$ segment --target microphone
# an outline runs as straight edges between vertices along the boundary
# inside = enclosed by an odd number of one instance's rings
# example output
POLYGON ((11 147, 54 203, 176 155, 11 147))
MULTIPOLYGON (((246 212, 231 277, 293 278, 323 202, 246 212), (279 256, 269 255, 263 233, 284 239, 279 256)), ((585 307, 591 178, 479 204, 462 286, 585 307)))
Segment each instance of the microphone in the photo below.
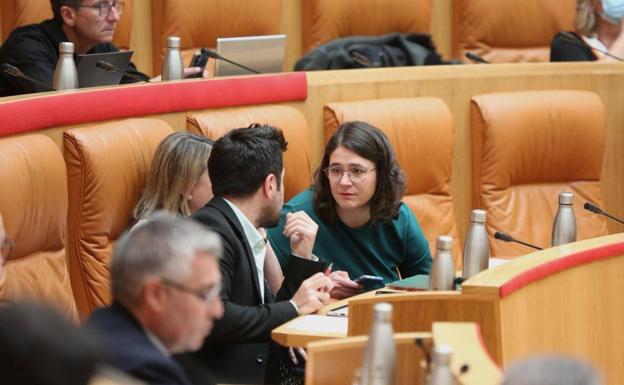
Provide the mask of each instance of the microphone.
POLYGON ((490 62, 486 60, 482 57, 478 55, 468 51, 465 52, 465 57, 476 63, 491 64, 490 62))
POLYGON ((246 66, 228 59, 213 51, 205 48, 201 48, 201 54, 206 55, 207 57, 225 61, 231 64, 255 74, 260 74, 260 72, 256 70, 250 68, 246 66))
POLYGON ((624 61, 624 59, 623 59, 604 50, 597 48, 591 46, 580 41, 575 35, 571 33, 566 31, 562 31, 561 34, 564 38, 565 37, 568 42, 576 44, 578 46, 586 46, 593 50, 601 53, 616 60, 621 62, 624 61))
POLYGON ((13 77, 22 78, 28 80, 28 81, 41 87, 47 91, 56 91, 56 89, 44 82, 40 81, 25 74, 18 68, 10 64, 5 62, 0 66, 2 71, 3 72, 13 77))
POLYGON ((584 208, 589 211, 593 212, 593 213, 605 216, 622 224, 624 224, 624 221, 613 216, 605 212, 600 208, 589 202, 584 203, 584 208))
POLYGON ((537 246, 518 240, 514 239, 513 237, 508 234, 501 232, 496 232, 494 235, 496 239, 506 242, 513 242, 521 244, 525 246, 530 247, 537 250, 543 250, 543 249, 537 246))
POLYGON ((96 62, 96 67, 104 70, 110 72, 115 72, 120 73, 125 76, 127 76, 133 79, 137 80, 141 82, 150 82, 150 80, 139 77, 119 68, 108 62, 100 60, 96 62))

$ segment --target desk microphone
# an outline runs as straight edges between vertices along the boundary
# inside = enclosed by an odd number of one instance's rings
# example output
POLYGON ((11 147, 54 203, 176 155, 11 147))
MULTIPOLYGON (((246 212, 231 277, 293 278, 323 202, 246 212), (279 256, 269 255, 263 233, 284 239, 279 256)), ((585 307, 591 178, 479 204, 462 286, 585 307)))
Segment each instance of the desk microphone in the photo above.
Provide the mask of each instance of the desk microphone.
POLYGON ((514 239, 513 237, 508 234, 501 232, 496 232, 495 235, 494 235, 496 239, 506 242, 513 242, 521 244, 525 246, 530 247, 537 250, 543 250, 543 249, 537 246, 518 240, 514 239))
POLYGON ((255 74, 260 74, 260 72, 241 64, 228 59, 213 51, 206 48, 201 48, 201 54, 206 56, 210 58, 213 58, 218 60, 222 60, 226 62, 255 74))
POLYGON ((605 212, 600 208, 589 202, 587 202, 583 205, 585 209, 594 213, 605 216, 620 223, 620 224, 624 224, 624 221, 613 216, 605 212))
POLYGON ((48 84, 31 77, 25 74, 18 68, 8 63, 2 63, 1 67, 1 71, 13 77, 22 78, 42 88, 47 91, 55 91, 57 90, 48 84))
POLYGON ((566 31, 562 31, 561 34, 567 41, 574 44, 578 46, 588 47, 592 50, 599 52, 620 62, 624 61, 622 58, 612 54, 604 50, 590 46, 590 45, 586 44, 578 39, 575 35, 571 33, 566 31))
POLYGON ((478 63, 487 64, 491 64, 490 62, 486 60, 482 57, 474 53, 467 51, 465 53, 465 57, 469 59, 474 62, 478 63))
POLYGON ((133 79, 142 82, 150 82, 150 80, 148 79, 144 79, 128 72, 120 69, 112 64, 108 62, 100 60, 96 62, 96 67, 104 70, 110 72, 116 72, 133 79))

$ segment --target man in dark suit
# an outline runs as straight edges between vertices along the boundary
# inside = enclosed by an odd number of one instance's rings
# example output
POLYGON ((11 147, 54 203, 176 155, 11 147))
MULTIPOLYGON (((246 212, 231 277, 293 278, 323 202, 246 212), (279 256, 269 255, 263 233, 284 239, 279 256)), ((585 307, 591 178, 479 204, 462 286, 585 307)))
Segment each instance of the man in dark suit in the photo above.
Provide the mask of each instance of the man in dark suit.
POLYGON ((95 311, 86 324, 101 338, 106 363, 149 384, 190 385, 189 380, 180 365, 171 358, 171 354, 199 349, 213 325, 213 320, 222 316, 223 308, 219 296, 221 279, 218 264, 221 249, 219 236, 192 221, 163 214, 157 214, 122 237, 117 244, 110 268, 113 304, 109 307, 95 311))
MULTIPOLYGON (((311 254, 318 226, 303 212, 293 213, 286 222, 285 233, 290 238, 293 252, 288 270, 284 272, 284 280, 277 294, 273 294, 265 278, 266 241, 258 228, 274 227, 278 223, 283 202, 283 154, 287 144, 280 130, 270 126, 255 125, 233 130, 215 142, 208 163, 209 173, 215 197, 208 204, 193 215, 194 219, 208 226, 220 235, 223 243, 223 256, 220 262, 223 285, 221 295, 224 305, 224 315, 215 325, 213 332, 207 339, 201 351, 193 356, 196 365, 190 365, 186 356, 185 365, 190 374, 201 366, 211 372, 219 383, 264 383, 271 329, 300 315, 315 312, 328 301, 332 282, 323 272, 327 266, 311 254)), ((191 376, 195 384, 201 383, 201 370, 191 376)))

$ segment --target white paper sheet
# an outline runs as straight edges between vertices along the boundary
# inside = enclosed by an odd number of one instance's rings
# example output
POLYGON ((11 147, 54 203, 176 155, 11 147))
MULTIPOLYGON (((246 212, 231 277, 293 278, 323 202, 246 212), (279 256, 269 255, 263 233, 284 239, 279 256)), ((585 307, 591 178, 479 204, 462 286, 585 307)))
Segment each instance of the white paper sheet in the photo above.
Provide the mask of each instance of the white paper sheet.
POLYGON ((346 335, 348 328, 348 318, 344 317, 336 317, 316 315, 305 315, 307 316, 300 317, 289 323, 288 328, 291 329, 319 333, 338 333, 346 335))

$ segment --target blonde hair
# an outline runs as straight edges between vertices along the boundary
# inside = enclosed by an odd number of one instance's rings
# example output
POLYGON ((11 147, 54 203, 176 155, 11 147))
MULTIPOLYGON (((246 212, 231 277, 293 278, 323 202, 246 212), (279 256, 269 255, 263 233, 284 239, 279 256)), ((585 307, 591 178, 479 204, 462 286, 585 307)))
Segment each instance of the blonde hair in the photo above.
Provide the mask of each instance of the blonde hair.
POLYGON ((208 138, 185 132, 177 132, 167 136, 156 149, 144 191, 133 212, 134 217, 138 220, 150 217, 157 210, 164 210, 176 214, 187 216, 191 215, 188 201, 184 195, 199 179, 207 169, 207 163, 213 142, 208 138))
POLYGON ((577 0, 576 10, 575 27, 578 33, 586 36, 590 36, 595 34, 597 29, 597 21, 595 9, 596 0, 577 0))

